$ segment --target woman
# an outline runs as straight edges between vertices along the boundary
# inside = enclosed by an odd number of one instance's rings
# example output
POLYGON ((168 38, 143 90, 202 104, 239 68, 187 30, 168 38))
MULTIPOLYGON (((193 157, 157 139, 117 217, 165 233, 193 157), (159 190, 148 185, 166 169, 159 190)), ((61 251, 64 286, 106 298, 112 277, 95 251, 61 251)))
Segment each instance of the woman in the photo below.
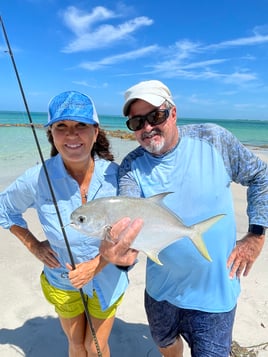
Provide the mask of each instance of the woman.
POLYGON ((106 262, 99 254, 99 239, 82 235, 69 226, 71 212, 82 204, 99 197, 117 195, 117 182, 118 166, 113 161, 113 156, 109 150, 109 143, 104 133, 99 127, 99 122, 94 104, 88 96, 78 92, 68 91, 58 95, 50 101, 47 128, 48 139, 52 146, 50 159, 45 162, 57 204, 76 266, 73 271, 70 263, 71 259, 68 253, 43 166, 39 165, 29 169, 4 191, 0 196, 0 225, 4 228, 8 229, 28 248, 31 253, 44 263, 44 270, 41 275, 41 285, 46 299, 54 305, 69 343, 69 357, 99 356, 85 317, 84 308, 80 293, 77 289, 83 288, 100 349, 103 357, 110 357, 108 340, 113 324, 117 307, 121 301, 128 282, 126 273, 115 266, 106 262), (22 215, 29 207, 34 207, 37 211, 39 219, 47 239, 46 241, 39 241, 34 232, 30 232, 22 215))

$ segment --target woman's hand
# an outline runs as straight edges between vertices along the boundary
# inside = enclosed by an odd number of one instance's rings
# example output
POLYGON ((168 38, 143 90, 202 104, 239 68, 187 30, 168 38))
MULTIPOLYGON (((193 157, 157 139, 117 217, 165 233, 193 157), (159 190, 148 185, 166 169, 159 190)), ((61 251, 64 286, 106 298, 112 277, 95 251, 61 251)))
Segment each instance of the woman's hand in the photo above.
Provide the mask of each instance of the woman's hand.
POLYGON ((71 283, 74 287, 78 289, 82 288, 82 287, 96 276, 104 267, 104 266, 108 264, 99 254, 98 256, 93 259, 89 261, 83 262, 76 265, 75 264, 75 269, 68 263, 67 262, 66 266, 69 271, 69 279, 71 283))
POLYGON ((55 268, 60 267, 60 265, 57 259, 57 255, 52 249, 50 246, 49 242, 46 240, 41 242, 37 241, 34 245, 33 244, 30 250, 33 255, 47 266, 50 268, 55 268))
POLYGON ((57 254, 52 249, 49 244, 48 240, 40 241, 35 237, 33 233, 26 228, 15 225, 10 227, 11 233, 15 235, 27 248, 33 255, 43 263, 50 268, 56 268, 60 266, 60 265, 57 259, 57 254))

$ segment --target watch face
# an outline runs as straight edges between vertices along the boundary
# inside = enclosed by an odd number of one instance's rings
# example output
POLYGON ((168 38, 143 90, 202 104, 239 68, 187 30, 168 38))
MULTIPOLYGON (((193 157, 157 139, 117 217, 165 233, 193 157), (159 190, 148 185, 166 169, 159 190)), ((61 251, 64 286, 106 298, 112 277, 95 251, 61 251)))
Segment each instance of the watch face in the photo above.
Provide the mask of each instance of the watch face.
POLYGON ((264 235, 265 233, 265 227, 259 225, 251 224, 253 225, 249 225, 249 230, 247 230, 251 233, 258 235, 264 235))

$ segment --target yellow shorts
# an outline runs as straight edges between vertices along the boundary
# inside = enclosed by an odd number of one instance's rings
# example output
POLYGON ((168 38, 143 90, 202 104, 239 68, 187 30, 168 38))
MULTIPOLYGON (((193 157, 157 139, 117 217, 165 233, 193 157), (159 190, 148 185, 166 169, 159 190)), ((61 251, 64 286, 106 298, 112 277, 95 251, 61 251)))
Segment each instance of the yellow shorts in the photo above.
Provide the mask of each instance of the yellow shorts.
MULTIPOLYGON (((44 295, 48 302, 54 305, 56 313, 61 317, 66 318, 73 318, 83 313, 84 311, 84 306, 82 300, 81 295, 79 291, 74 291, 62 290, 57 288, 50 285, 46 278, 44 273, 42 273, 40 279, 42 288, 44 295)), ((104 311, 101 308, 98 297, 94 290, 92 298, 85 295, 85 298, 87 302, 88 310, 91 316, 100 319, 106 319, 111 317, 115 315, 118 306, 121 304, 124 294, 110 307, 104 311)))

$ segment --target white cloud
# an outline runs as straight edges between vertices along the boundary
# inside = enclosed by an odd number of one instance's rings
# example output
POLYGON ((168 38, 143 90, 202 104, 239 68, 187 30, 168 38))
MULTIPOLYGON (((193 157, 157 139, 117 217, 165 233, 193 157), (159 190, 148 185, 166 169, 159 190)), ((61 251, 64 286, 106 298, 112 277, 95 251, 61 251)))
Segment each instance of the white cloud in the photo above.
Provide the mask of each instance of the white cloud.
POLYGON ((91 84, 93 83, 89 84, 87 81, 83 80, 81 81, 72 81, 73 84, 74 82, 74 84, 82 86, 96 89, 97 88, 106 88, 108 87, 108 83, 104 83, 100 85, 99 84, 97 85, 91 84))
POLYGON ((62 14, 64 21, 69 29, 73 32, 78 36, 91 29, 92 25, 98 22, 114 18, 118 16, 114 12, 107 9, 101 6, 95 7, 91 13, 86 13, 80 10, 73 6, 69 6, 62 14))
POLYGON ((78 67, 91 71, 134 60, 140 58, 144 58, 143 66, 128 75, 142 73, 161 76, 165 78, 178 78, 190 80, 212 80, 227 84, 241 86, 258 80, 258 75, 250 68, 244 69, 244 63, 256 61, 256 57, 249 53, 236 56, 232 55, 232 48, 244 46, 257 46, 268 42, 268 26, 260 26, 253 29, 253 36, 242 37, 213 44, 207 44, 192 41, 188 39, 182 39, 169 46, 164 46, 157 44, 139 47, 139 39, 133 37, 136 31, 153 24, 153 20, 144 16, 134 18, 128 21, 117 23, 122 16, 122 11, 113 11, 101 6, 97 6, 89 13, 82 12, 75 7, 68 7, 64 14, 64 22, 75 35, 75 39, 62 50, 66 53, 71 53, 113 46, 113 55, 103 57, 98 60, 81 62, 78 67), (136 46, 136 50, 117 53, 115 46, 124 40, 124 49, 130 44, 136 46), (223 58, 218 55, 218 51, 231 49, 223 58), (156 57, 150 55, 157 51, 156 57), (150 69, 145 73, 144 68, 150 69))
POLYGON ((255 26, 253 30, 253 33, 257 35, 261 34, 266 35, 268 34, 268 25, 266 24, 267 25, 263 25, 255 26))
POLYGON ((221 64, 229 60, 227 59, 211 59, 209 60, 208 60, 196 62, 191 63, 183 65, 183 68, 186 69, 204 68, 214 65, 221 64))
POLYGON ((157 45, 154 45, 139 49, 138 50, 126 52, 126 53, 116 55, 107 57, 102 59, 99 61, 90 61, 84 62, 79 65, 80 68, 82 68, 93 71, 100 68, 127 60, 134 60, 148 55, 158 50, 159 47, 157 45))
POLYGON ((201 44, 199 42, 195 42, 185 39, 184 40, 178 41, 175 43, 174 50, 177 59, 184 59, 190 57, 191 55, 200 51, 201 44))
POLYGON ((105 20, 105 21, 120 16, 103 7, 95 7, 92 12, 88 14, 86 14, 74 7, 69 7, 63 15, 64 21, 69 28, 76 36, 75 40, 68 44, 61 52, 69 53, 92 50, 92 49, 108 47, 109 46, 120 41, 125 40, 134 32, 143 27, 152 25, 153 21, 146 17, 137 17, 133 19, 116 25, 108 24, 102 24, 92 29, 92 25, 105 20))
POLYGON ((256 74, 252 73, 247 73, 235 72, 229 75, 225 75, 224 80, 225 83, 237 84, 241 84, 243 83, 252 81, 257 79, 257 78, 256 74))
POLYGON ((201 105, 210 106, 212 103, 211 99, 202 99, 196 94, 192 94, 188 99, 189 102, 195 104, 201 105))
POLYGON ((208 49, 220 49, 234 47, 247 46, 260 45, 258 44, 268 43, 268 35, 264 35, 256 34, 254 36, 241 38, 230 40, 224 41, 217 44, 212 44, 205 47, 206 51, 208 49))

